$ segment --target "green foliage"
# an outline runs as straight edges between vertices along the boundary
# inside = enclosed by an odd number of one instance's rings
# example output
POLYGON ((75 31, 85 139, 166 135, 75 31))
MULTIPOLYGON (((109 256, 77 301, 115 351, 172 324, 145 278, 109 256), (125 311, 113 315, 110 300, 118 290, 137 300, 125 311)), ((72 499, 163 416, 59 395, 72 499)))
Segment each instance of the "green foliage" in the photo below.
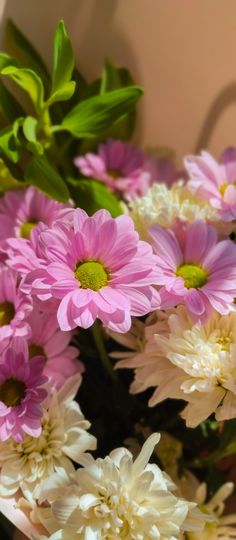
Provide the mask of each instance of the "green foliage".
POLYGON ((74 92, 75 88, 75 82, 71 80, 72 73, 74 68, 74 60, 72 47, 67 33, 65 29, 64 22, 60 21, 55 32, 54 43, 54 56, 53 61, 52 84, 52 88, 51 95, 48 101, 48 105, 58 101, 62 101, 70 99, 74 92))
POLYGON ((7 167, 2 159, 0 159, 0 195, 1 195, 6 191, 13 189, 18 189, 26 186, 25 185, 24 182, 22 182, 14 178, 7 167))
POLYGON ((84 209, 89 215, 91 215, 98 210, 102 208, 106 209, 111 213, 112 217, 116 217, 123 213, 121 206, 116 197, 108 190, 106 186, 99 182, 95 180, 89 179, 83 179, 75 180, 70 178, 70 183, 72 187, 72 195, 75 201, 77 206, 84 209))
POLYGON ((142 94, 141 88, 133 86, 102 94, 83 101, 70 111, 64 119, 61 126, 57 129, 64 129, 68 131, 78 138, 89 137, 93 137, 105 130, 112 124, 116 122, 122 116, 130 112, 142 94))
POLYGON ((21 154, 19 145, 16 134, 15 126, 14 123, 11 127, 11 125, 7 127, 0 131, 0 151, 1 151, 6 155, 8 159, 15 163, 19 160, 21 154))
POLYGON ((0 111, 6 122, 14 122, 14 120, 24 115, 24 110, 15 98, 11 93, 5 86, 2 81, 1 79, 0 81, 0 111))
POLYGON ((67 202, 69 198, 69 192, 67 187, 65 183, 59 174, 50 164, 45 156, 33 156, 26 169, 25 174, 25 180, 39 189, 45 193, 49 196, 59 201, 63 202, 67 202))

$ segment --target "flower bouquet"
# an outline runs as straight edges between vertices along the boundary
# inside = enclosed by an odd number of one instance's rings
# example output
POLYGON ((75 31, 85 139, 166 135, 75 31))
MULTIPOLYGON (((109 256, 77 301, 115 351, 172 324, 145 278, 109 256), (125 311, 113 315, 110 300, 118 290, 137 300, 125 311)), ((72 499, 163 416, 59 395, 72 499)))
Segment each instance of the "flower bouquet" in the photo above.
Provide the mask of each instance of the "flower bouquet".
POLYGON ((13 22, 9 20, 6 33, 7 53, 0 53, 0 105, 1 109, 0 158, 0 500, 2 538, 14 537, 10 522, 26 537, 36 540, 211 540, 236 538, 236 513, 225 512, 225 502, 233 492, 234 457, 236 449, 236 250, 234 229, 236 216, 236 148, 225 149, 218 163, 206 150, 199 156, 185 156, 183 170, 176 169, 171 151, 159 149, 145 153, 128 143, 134 130, 137 104, 142 92, 126 68, 118 68, 107 60, 100 78, 89 84, 75 66, 71 44, 63 22, 59 22, 55 31, 52 70, 50 74, 37 52, 13 22))

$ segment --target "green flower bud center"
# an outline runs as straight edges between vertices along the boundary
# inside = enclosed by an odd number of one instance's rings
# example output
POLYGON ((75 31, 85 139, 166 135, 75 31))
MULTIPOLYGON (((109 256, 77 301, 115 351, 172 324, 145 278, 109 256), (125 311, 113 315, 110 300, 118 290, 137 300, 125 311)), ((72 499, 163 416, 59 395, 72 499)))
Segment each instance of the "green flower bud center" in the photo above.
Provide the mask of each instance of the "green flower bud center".
POLYGON ((36 221, 27 221, 21 225, 19 233, 20 237, 27 239, 31 238, 30 237, 31 230, 36 226, 38 222, 36 221))
POLYGON ((74 276, 80 283, 80 287, 84 289, 90 289, 94 291, 97 291, 108 284, 108 274, 106 270, 103 265, 99 262, 93 261, 89 261, 87 262, 78 264, 74 272, 74 276))
POLYGON ((120 178, 124 176, 120 170, 116 169, 109 169, 107 172, 109 176, 110 176, 115 179, 120 178))
POLYGON ((184 284, 187 289, 194 288, 200 288, 206 284, 208 280, 208 276, 206 271, 202 268, 194 264, 183 264, 178 268, 176 272, 176 276, 181 277, 184 279, 184 284))
POLYGON ((28 348, 29 352, 29 359, 30 359, 36 356, 44 356, 45 358, 45 353, 43 348, 40 346, 36 344, 32 343, 33 344, 30 344, 28 348))
POLYGON ((24 382, 17 379, 13 377, 12 377, 0 384, 0 401, 1 401, 8 407, 14 407, 18 406, 21 402, 25 395, 26 386, 25 386, 24 382))
POLYGON ((7 302, 0 303, 0 326, 8 325, 14 317, 15 313, 14 305, 12 303, 5 301, 7 302))

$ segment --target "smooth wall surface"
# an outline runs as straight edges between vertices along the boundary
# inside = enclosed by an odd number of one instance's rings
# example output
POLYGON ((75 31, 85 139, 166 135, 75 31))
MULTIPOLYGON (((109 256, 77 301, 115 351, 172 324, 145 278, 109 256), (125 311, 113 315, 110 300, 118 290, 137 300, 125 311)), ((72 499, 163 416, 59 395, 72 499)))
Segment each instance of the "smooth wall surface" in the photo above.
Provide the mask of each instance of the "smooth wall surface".
POLYGON ((182 155, 206 146, 217 155, 225 146, 236 143, 236 0, 230 0, 0 0, 1 34, 2 41, 5 19, 10 16, 36 45, 49 65, 51 57, 52 34, 58 18, 64 18, 73 42, 78 66, 88 79, 95 78, 100 72, 104 57, 108 56, 117 64, 126 65, 131 69, 138 83, 144 86, 145 94, 140 110, 139 122, 135 140, 144 146, 169 146, 176 149, 179 161, 182 155))

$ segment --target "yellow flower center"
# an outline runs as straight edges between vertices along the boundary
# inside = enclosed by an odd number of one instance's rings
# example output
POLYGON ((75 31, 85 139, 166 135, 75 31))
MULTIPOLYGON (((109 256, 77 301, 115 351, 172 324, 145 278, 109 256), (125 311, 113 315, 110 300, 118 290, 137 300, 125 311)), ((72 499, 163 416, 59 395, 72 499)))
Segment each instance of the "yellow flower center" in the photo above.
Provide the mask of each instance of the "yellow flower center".
POLYGON ((28 221, 24 223, 23 223, 20 228, 19 235, 21 237, 27 239, 31 238, 30 237, 31 230, 36 226, 38 222, 36 221, 28 221))
POLYGON ((236 187, 236 183, 224 183, 220 185, 219 190, 222 196, 223 196, 227 188, 232 185, 235 187, 236 187))
POLYGON ((110 169, 106 172, 108 172, 108 175, 115 179, 119 178, 124 176, 120 170, 116 169, 110 169))
POLYGON ((45 353, 43 348, 40 346, 33 343, 31 344, 30 344, 28 348, 29 352, 29 359, 30 359, 36 356, 44 356, 45 358, 45 353))
POLYGON ((183 264, 178 268, 176 272, 176 276, 181 277, 184 279, 184 284, 187 289, 194 288, 200 288, 206 284, 208 280, 208 276, 206 271, 202 268, 194 264, 183 264))
POLYGON ((24 382, 17 379, 13 377, 12 377, 0 384, 0 401, 1 401, 8 407, 14 407, 18 406, 21 402, 25 395, 26 386, 25 386, 24 382))
POLYGON ((15 314, 15 311, 14 306, 12 303, 5 301, 7 302, 0 303, 0 326, 8 325, 13 318, 15 314))
POLYGON ((84 289, 90 289, 94 291, 97 291, 108 284, 108 274, 106 270, 103 265, 99 262, 95 261, 89 261, 84 263, 79 263, 76 267, 74 274, 75 278, 80 282, 80 287, 84 289))
POLYGON ((223 332, 221 336, 217 341, 217 342, 221 347, 221 349, 225 351, 229 351, 230 350, 230 346, 234 341, 234 339, 233 332, 227 333, 228 332, 223 332))

